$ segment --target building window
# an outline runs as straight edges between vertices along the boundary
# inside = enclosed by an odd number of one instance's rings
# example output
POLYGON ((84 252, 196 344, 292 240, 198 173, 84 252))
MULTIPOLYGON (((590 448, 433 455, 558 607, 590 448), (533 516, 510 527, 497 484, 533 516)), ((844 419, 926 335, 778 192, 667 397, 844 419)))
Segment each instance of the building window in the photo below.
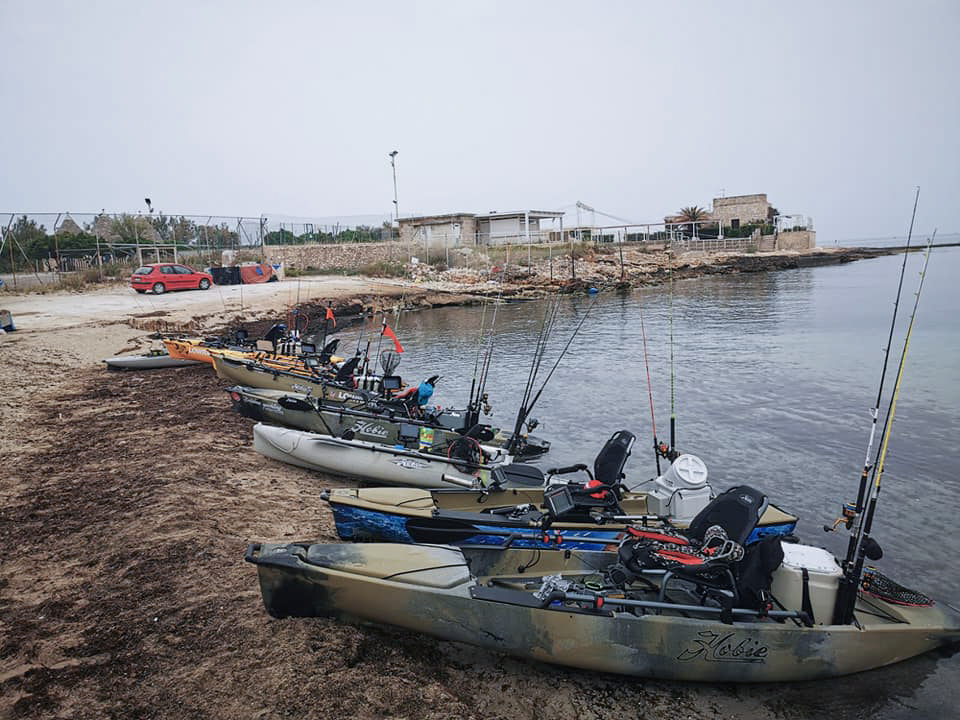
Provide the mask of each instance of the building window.
POLYGON ((740 222, 739 218, 733 218, 735 219, 731 219, 731 225, 730 223, 731 228, 735 230, 740 228, 740 222))

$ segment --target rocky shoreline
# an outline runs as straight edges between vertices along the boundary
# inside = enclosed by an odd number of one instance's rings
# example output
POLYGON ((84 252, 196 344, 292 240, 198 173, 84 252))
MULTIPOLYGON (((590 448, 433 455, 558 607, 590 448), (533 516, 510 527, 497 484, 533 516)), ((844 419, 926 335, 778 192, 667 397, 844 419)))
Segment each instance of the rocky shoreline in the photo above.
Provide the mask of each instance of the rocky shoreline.
POLYGON ((476 271, 457 269, 438 271, 428 266, 413 266, 413 281, 399 293, 395 291, 362 298, 344 298, 330 303, 339 318, 362 314, 364 309, 381 310, 385 305, 396 306, 398 302, 406 309, 477 304, 495 299, 507 302, 537 299, 554 294, 574 294, 655 286, 674 280, 686 280, 704 276, 777 271, 846 263, 898 253, 901 248, 841 248, 833 250, 818 249, 804 252, 762 253, 690 253, 673 257, 668 253, 624 249, 622 259, 615 251, 593 252, 577 259, 575 270, 570 269, 569 255, 555 259, 551 267, 544 263, 476 271))

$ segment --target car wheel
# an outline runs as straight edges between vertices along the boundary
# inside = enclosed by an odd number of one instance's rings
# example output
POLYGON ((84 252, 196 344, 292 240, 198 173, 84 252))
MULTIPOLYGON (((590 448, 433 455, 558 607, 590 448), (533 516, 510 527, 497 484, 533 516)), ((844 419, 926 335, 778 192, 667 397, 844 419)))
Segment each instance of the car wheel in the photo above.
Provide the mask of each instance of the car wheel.
POLYGON ((164 283, 155 283, 152 288, 153 293, 158 295, 164 293, 166 289, 164 283))
POLYGON ((199 282, 199 290, 206 290, 210 288, 210 281, 206 278, 202 278, 199 282))

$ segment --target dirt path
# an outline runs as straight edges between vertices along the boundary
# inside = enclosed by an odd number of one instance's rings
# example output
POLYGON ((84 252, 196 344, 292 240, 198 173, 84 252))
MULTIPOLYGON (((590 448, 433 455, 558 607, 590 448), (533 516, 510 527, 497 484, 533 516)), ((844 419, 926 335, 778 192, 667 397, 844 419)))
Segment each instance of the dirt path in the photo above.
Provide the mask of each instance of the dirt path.
MULTIPOLYGON (((249 540, 335 540, 331 514, 317 496, 322 487, 350 485, 266 460, 252 450, 250 422, 232 413, 221 383, 206 366, 137 373, 109 373, 101 367, 100 358, 146 344, 145 332, 134 328, 142 300, 111 291, 91 296, 26 296, 9 303, 20 331, 0 337, 0 406, 2 410, 0 512, 0 717, 22 718, 511 718, 690 718, 745 715, 737 692, 576 672, 519 661, 394 630, 350 625, 322 619, 276 621, 263 612, 254 569, 241 561, 249 540)), ((156 310, 177 321, 224 319, 217 295, 179 292, 154 300, 156 310)), ((289 288, 245 292, 244 311, 284 310, 289 288)), ((371 285, 316 285, 316 298, 372 292, 371 285)), ((771 715, 756 703, 751 718, 771 715)))

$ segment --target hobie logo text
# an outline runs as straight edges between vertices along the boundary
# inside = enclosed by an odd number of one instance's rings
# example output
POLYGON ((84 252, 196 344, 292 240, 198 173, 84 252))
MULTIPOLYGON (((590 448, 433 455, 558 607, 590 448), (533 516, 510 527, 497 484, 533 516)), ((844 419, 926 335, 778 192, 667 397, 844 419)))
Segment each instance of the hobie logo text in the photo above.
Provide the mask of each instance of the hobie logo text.
POLYGON ((367 421, 357 421, 351 429, 356 433, 374 437, 383 438, 387 438, 387 431, 383 426, 367 421))
POLYGON ((699 659, 714 662, 765 663, 768 653, 768 648, 754 639, 746 638, 738 640, 735 633, 722 634, 709 631, 705 631, 698 634, 692 645, 679 654, 677 659, 684 662, 699 659))

